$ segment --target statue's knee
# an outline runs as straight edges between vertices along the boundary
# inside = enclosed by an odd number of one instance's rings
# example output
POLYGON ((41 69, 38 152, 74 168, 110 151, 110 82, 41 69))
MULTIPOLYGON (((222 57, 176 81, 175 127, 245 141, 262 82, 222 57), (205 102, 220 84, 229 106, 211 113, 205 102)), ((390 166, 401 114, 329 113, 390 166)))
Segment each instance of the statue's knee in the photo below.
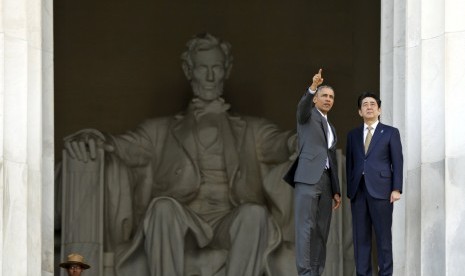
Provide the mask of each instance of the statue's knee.
POLYGON ((152 204, 150 209, 146 211, 150 212, 151 216, 160 219, 168 220, 174 218, 175 216, 176 209, 176 205, 173 201, 173 200, 166 198, 159 198, 161 199, 157 199, 157 201, 152 204))
POLYGON ((265 222, 267 218, 268 214, 266 207, 260 205, 254 204, 247 204, 240 206, 238 218, 243 222, 249 222, 255 224, 259 224, 259 222, 265 222))

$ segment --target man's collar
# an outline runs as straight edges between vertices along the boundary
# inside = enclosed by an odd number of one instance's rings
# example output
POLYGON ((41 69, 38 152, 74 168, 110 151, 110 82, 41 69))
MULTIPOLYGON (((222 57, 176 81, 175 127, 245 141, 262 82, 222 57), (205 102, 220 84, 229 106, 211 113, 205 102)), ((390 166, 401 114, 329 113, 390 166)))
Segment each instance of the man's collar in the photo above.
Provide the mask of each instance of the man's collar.
POLYGON ((326 119, 327 119, 327 115, 326 115, 322 112, 316 107, 314 108, 326 119))
POLYGON ((219 98, 212 101, 208 102, 203 101, 197 98, 195 98, 189 103, 188 110, 191 112, 197 117, 207 114, 218 114, 226 112, 230 109, 230 104, 226 103, 223 98, 219 98))
MULTIPOLYGON (((374 129, 376 129, 377 125, 379 124, 379 120, 375 120, 377 121, 370 126, 374 129)), ((364 128, 365 130, 368 126, 368 124, 364 123, 364 128)))

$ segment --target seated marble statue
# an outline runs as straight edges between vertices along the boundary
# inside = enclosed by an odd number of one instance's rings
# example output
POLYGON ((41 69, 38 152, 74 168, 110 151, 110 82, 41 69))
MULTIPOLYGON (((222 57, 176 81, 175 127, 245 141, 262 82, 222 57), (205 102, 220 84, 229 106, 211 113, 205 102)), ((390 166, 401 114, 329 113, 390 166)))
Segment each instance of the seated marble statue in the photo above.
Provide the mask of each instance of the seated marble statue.
MULTIPOLYGON (((106 207, 105 251, 115 252, 115 275, 148 275, 155 276, 180 275, 220 275, 235 276, 290 275, 280 274, 270 267, 270 258, 283 243, 283 221, 291 223, 292 211, 272 217, 272 211, 277 205, 276 201, 282 200, 290 207, 292 190, 280 195, 279 189, 288 189, 286 184, 277 184, 295 148, 295 132, 279 130, 277 126, 264 119, 238 115, 230 113, 230 105, 222 98, 224 81, 230 76, 232 57, 229 44, 208 33, 196 36, 187 43, 187 49, 182 55, 182 68, 192 88, 193 97, 186 110, 174 116, 150 119, 142 123, 134 130, 121 135, 106 134, 94 129, 85 129, 65 138, 65 148, 69 157, 76 161, 86 162, 95 158, 97 148, 105 150, 107 192, 106 207), (194 268, 186 264, 186 252, 190 250, 200 250, 206 248, 222 251, 224 256, 219 267, 212 266, 214 256, 193 253, 194 258, 202 258, 203 268, 194 268), (273 177, 267 177, 276 167, 280 171, 273 177), (268 187, 265 179, 271 179, 270 183, 268 187)), ((293 269, 295 263, 291 260, 288 265, 293 269)))

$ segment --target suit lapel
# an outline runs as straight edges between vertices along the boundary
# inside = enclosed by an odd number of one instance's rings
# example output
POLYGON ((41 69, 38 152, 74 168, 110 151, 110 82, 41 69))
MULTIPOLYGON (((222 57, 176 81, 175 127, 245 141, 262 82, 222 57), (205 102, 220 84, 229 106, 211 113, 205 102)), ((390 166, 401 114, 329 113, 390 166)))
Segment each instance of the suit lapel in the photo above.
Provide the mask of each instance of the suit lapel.
POLYGON ((239 117, 237 116, 225 116, 225 118, 228 122, 227 126, 230 126, 234 136, 235 140, 236 151, 240 151, 239 150, 242 146, 244 139, 245 132, 246 128, 246 122, 239 117))
POLYGON ((313 109, 313 116, 316 116, 317 120, 318 121, 320 122, 323 132, 326 143, 328 140, 327 134, 328 132, 328 125, 326 120, 321 114, 315 106, 313 109))
POLYGON ((364 125, 362 124, 357 130, 355 140, 357 150, 363 154, 361 155, 365 155, 364 144, 364 125))
MULTIPOLYGON (((243 143, 245 132, 246 126, 246 122, 242 120, 238 117, 229 117, 225 115, 222 120, 223 120, 221 131, 223 140, 225 161, 228 177, 231 181, 234 175, 238 168, 239 164, 239 153, 243 143)), ((230 184, 232 183, 230 180, 230 184)))
POLYGON ((193 135, 194 131, 193 131, 196 126, 194 121, 194 117, 190 114, 180 118, 179 121, 174 124, 172 131, 173 135, 177 140, 183 147, 188 155, 193 159, 196 159, 197 153, 197 149, 195 139, 193 135))

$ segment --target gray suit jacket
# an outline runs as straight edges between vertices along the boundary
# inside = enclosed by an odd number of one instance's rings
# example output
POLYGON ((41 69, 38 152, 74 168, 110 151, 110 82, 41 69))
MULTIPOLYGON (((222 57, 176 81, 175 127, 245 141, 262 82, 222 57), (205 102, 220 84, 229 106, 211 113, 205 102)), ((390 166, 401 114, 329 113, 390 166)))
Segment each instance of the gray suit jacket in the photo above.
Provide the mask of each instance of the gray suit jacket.
POLYGON ((297 127, 299 146, 299 155, 291 166, 284 178, 284 180, 293 186, 295 182, 310 184, 316 184, 320 179, 324 170, 327 158, 329 158, 332 190, 333 194, 340 193, 336 155, 336 141, 337 141, 335 128, 330 124, 334 139, 332 146, 328 150, 327 133, 328 132, 326 121, 319 111, 313 105, 313 94, 306 92, 298 104, 297 115, 297 127))

